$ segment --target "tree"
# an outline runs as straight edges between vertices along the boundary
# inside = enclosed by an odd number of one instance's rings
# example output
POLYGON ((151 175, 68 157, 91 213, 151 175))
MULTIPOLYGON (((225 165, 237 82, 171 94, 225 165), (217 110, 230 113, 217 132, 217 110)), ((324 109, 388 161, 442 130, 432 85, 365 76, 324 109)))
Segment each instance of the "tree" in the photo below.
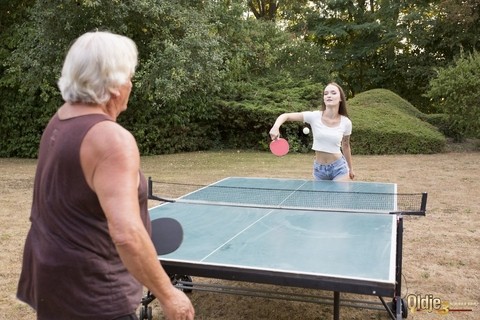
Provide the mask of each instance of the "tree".
POLYGON ((257 20, 276 21, 276 22, 287 23, 290 21, 294 21, 299 16, 301 16, 305 8, 309 1, 307 0, 247 0, 247 5, 249 9, 253 14, 257 20))
POLYGON ((320 51, 325 53, 327 60, 333 62, 332 78, 338 78, 351 97, 359 92, 372 88, 372 83, 382 75, 375 67, 375 62, 381 59, 381 49, 386 46, 389 53, 393 50, 387 47, 395 42, 395 33, 390 31, 385 21, 395 18, 392 13, 378 6, 368 6, 364 0, 357 1, 314 1, 316 7, 308 14, 306 27, 309 32, 304 39, 314 42, 318 46, 320 51))
POLYGON ((475 50, 480 51, 480 41, 478 37, 480 33, 480 2, 477 0, 442 0, 439 5, 439 7, 442 11, 442 13, 439 17, 442 22, 439 29, 435 32, 441 32, 443 40, 442 44, 443 50, 450 53, 450 57, 455 57, 461 52, 472 52, 475 50))
MULTIPOLYGON (((206 101, 219 89, 225 70, 224 47, 210 20, 207 9, 199 13, 198 8, 186 5, 184 1, 155 2, 143 0, 128 3, 119 1, 99 0, 55 1, 37 0, 30 11, 29 22, 19 21, 16 27, 19 35, 17 44, 4 61, 5 71, 0 80, 1 93, 9 93, 2 102, 2 121, 0 125, 0 137, 2 141, 2 156, 35 156, 40 135, 48 120, 62 102, 56 84, 67 48, 74 39, 84 32, 100 29, 120 33, 130 37, 138 44, 140 55, 140 62, 129 112, 135 113, 137 122, 132 121, 128 114, 119 120, 128 127, 135 129, 141 147, 150 143, 156 148, 151 152, 158 152, 162 147, 170 151, 175 142, 158 145, 158 136, 162 134, 167 137, 179 130, 188 136, 192 119, 197 114, 209 115, 205 108, 211 105, 206 101)), ((199 144, 193 139, 182 139, 192 145, 179 147, 190 148, 199 144)))
POLYGON ((433 68, 448 65, 463 49, 469 52, 476 47, 480 24, 477 17, 478 5, 476 0, 413 0, 409 1, 387 0, 315 0, 303 11, 305 19, 289 25, 290 30, 302 36, 305 41, 314 43, 332 64, 331 77, 340 82, 351 96, 363 91, 375 88, 383 88, 390 89, 408 100, 423 111, 428 112, 433 111, 429 101, 422 95, 426 90, 430 78, 434 76, 433 68), (468 5, 462 9, 448 10, 461 2, 468 5), (471 14, 472 18, 467 19, 459 12, 471 14))
POLYGON ((273 0, 248 0, 247 4, 250 9, 254 15, 257 19, 261 19, 273 21, 276 19, 277 11, 281 1, 273 0))
POLYGON ((449 130, 454 133, 455 140, 461 141, 468 137, 480 138, 480 132, 480 53, 476 52, 475 53, 466 55, 458 59, 454 65, 447 67, 438 69, 436 77, 431 80, 428 92, 426 94, 443 112, 449 116, 450 122, 449 130))

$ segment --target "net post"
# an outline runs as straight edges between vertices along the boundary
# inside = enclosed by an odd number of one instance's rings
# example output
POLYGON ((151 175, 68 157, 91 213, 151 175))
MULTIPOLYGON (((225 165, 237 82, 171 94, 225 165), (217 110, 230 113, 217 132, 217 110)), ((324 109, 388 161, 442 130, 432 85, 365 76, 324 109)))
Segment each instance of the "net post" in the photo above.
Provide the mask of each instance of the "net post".
POLYGON ((148 199, 152 199, 153 193, 152 188, 153 190, 152 186, 153 188, 153 182, 151 177, 149 175, 148 180, 148 199))
POLYGON ((153 195, 153 181, 150 176, 149 178, 148 176, 147 199, 152 200, 154 200, 164 202, 174 202, 174 200, 173 199, 163 198, 153 195))
POLYGON ((423 192, 422 194, 421 207, 420 209, 424 216, 425 216, 426 211, 426 207, 428 194, 427 192, 423 192))

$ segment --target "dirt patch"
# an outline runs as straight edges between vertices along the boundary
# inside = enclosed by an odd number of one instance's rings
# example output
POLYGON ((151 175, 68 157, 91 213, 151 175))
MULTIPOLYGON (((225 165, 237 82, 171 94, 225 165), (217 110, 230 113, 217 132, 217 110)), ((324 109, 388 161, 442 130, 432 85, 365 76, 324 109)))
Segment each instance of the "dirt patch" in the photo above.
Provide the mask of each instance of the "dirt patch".
MULTIPOLYGON (((431 296, 473 311, 451 312, 444 315, 423 310, 409 315, 408 319, 480 319, 480 199, 478 195, 480 184, 480 153, 464 148, 452 152, 433 155, 353 156, 357 181, 397 182, 399 192, 428 192, 429 196, 426 217, 405 217, 403 277, 403 295, 431 296)), ((33 179, 36 164, 36 160, 0 159, 0 227, 0 243, 2 247, 0 254, 0 319, 35 319, 35 315, 29 307, 16 300, 15 292, 19 274, 24 240, 29 227, 28 219, 31 202, 33 179)), ((310 179, 312 155, 289 155, 279 159, 267 153, 229 151, 225 152, 205 152, 149 157, 142 158, 142 166, 146 175, 161 180, 185 183, 207 184, 229 176, 281 177, 310 179)), ((196 309, 198 319, 332 319, 332 307, 328 305, 270 299, 263 297, 252 297, 195 291, 190 296, 196 309)), ((385 311, 345 308, 341 308, 341 319, 388 319, 385 311)), ((252 284, 198 278, 194 281, 224 285, 258 287, 252 284)), ((297 289, 286 289, 293 294, 313 294, 323 297, 331 297, 331 292, 297 289)), ((151 304, 154 308, 154 319, 163 319, 157 301, 151 304)), ((342 295, 342 298, 373 299, 367 296, 342 295)), ((280 290, 274 286, 261 286, 267 290, 280 290)))

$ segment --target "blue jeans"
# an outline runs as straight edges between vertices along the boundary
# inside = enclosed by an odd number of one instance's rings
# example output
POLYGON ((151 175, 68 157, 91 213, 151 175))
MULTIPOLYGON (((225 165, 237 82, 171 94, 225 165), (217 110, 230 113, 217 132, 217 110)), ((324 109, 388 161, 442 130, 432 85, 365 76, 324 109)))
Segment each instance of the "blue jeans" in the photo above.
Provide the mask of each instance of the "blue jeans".
POLYGON ((327 164, 320 164, 314 161, 313 170, 313 176, 315 180, 334 180, 349 173, 348 165, 345 158, 343 156, 335 161, 331 163, 327 164))

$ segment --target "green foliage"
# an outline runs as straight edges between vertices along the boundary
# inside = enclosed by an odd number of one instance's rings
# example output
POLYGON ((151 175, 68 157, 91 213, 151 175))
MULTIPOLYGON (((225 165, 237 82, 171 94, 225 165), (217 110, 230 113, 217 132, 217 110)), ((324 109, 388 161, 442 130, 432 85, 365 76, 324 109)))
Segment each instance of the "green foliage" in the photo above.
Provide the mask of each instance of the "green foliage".
POLYGON ((454 65, 444 68, 438 68, 437 75, 430 83, 430 88, 426 94, 438 107, 442 111, 447 115, 450 123, 446 131, 457 141, 461 141, 469 137, 478 138, 480 135, 480 54, 475 52, 457 60, 454 65))
MULTIPOLYGON (((431 98, 437 107, 426 106, 430 101, 422 94, 434 73, 432 66, 440 67, 448 64, 463 46, 468 53, 480 43, 475 40, 478 20, 474 15, 465 20, 452 15, 441 6, 431 5, 431 1, 370 1, 369 6, 363 1, 282 1, 275 14, 281 24, 245 17, 246 1, 204 1, 182 0, 163 1, 73 0, 62 1, 22 0, 2 3, 0 18, 0 89, 2 100, 0 107, 0 157, 35 157, 40 135, 48 120, 62 102, 56 84, 67 48, 72 41, 84 32, 99 29, 125 34, 138 43, 140 63, 134 79, 134 87, 128 109, 118 121, 134 134, 143 155, 222 148, 246 148, 266 150, 269 141, 268 130, 275 119, 281 112, 317 109, 324 84, 332 80, 339 82, 353 99, 351 111, 354 122, 354 153, 430 153, 442 149, 443 140, 430 123, 449 136, 462 137, 475 126, 465 122, 464 118, 478 119, 478 105, 472 100, 463 100, 471 109, 440 106, 451 96, 458 100, 457 90, 437 101, 431 98), (355 95, 373 88, 387 88, 405 98, 418 108, 384 90, 355 95), (439 115, 427 115, 416 109, 443 112, 439 115), (357 111, 357 105, 368 106, 369 112, 357 111), (372 108, 371 96, 378 100, 372 108), (461 41, 456 42, 455 37, 462 34, 461 41), (448 44, 442 39, 448 35, 448 44)), ((301 131, 303 123, 290 123, 282 126, 282 135, 289 137, 293 152, 308 152, 311 142, 301 131)), ((464 84, 461 88, 478 88, 478 82, 467 72, 465 78, 476 85, 464 84)), ((444 0, 442 4, 456 4, 458 0, 444 0)))
POLYGON ((333 67, 331 63, 326 60, 325 55, 319 48, 307 42, 301 41, 291 41, 278 52, 278 57, 274 68, 271 73, 283 78, 298 79, 301 81, 309 81, 313 83, 326 83, 332 80, 332 76, 331 71, 333 67))
MULTIPOLYGON (((218 111, 218 118, 212 123, 212 127, 218 130, 222 148, 235 148, 261 150, 267 150, 270 139, 268 132, 278 116, 282 113, 316 108, 323 95, 323 85, 307 81, 297 82, 287 79, 277 79, 279 82, 269 82, 270 78, 254 83, 250 83, 241 96, 237 96, 232 100, 225 99, 219 100, 215 107, 218 111)), ((299 123, 289 123, 282 126, 282 135, 288 137, 292 152, 305 152, 309 150, 304 146, 308 144, 308 136, 300 135, 303 125, 299 123)))
MULTIPOLYGON (((381 9, 396 7, 395 3, 386 3, 376 11, 372 8, 367 8, 364 1, 357 4, 352 1, 317 1, 323 10, 310 11, 307 17, 307 23, 306 27, 308 31, 307 40, 315 43, 333 65, 332 72, 340 79, 344 89, 348 95, 352 96, 367 89, 377 87, 374 83, 379 82, 385 75, 376 64, 385 60, 389 52, 398 41, 398 35, 390 22, 396 19, 394 14, 381 9)), ((297 30, 297 26, 292 26, 292 30, 297 30)))
MULTIPOLYGON (((218 91, 225 72, 225 52, 221 44, 221 40, 210 21, 210 17, 205 12, 173 2, 166 4, 162 2, 152 8, 152 4, 147 1, 142 5, 135 3, 138 12, 133 15, 142 15, 143 24, 140 31, 141 35, 134 34, 133 39, 145 45, 138 49, 142 52, 140 68, 136 74, 137 84, 135 94, 141 96, 150 103, 161 106, 177 103, 183 99, 190 100, 192 96, 205 95, 218 91)), ((136 26, 132 23, 132 28, 136 26)))
POLYGON ((447 137, 451 138, 455 141, 459 142, 463 139, 457 138, 463 136, 463 133, 459 131, 459 129, 454 126, 452 126, 450 118, 448 114, 442 113, 440 114, 431 114, 425 115, 425 121, 426 121, 436 127, 441 133, 447 137))
POLYGON ((38 102, 33 99, 28 99, 24 96, 20 96, 16 90, 3 90, 3 97, 4 101, 14 101, 18 99, 18 103, 7 104, 7 103, 1 105, 0 130, 0 138, 1 144, 0 153, 0 157, 26 157, 31 158, 36 157, 40 137, 45 123, 49 120, 50 114, 45 109, 40 106, 38 102), (19 112, 26 109, 22 103, 25 103, 31 106, 28 113, 19 112))
POLYGON ((62 103, 56 84, 66 51, 73 40, 85 32, 95 30, 107 30, 127 35, 137 43, 140 55, 140 64, 134 79, 135 87, 131 97, 130 110, 119 119, 120 123, 132 131, 138 140, 142 152, 148 154, 152 152, 161 153, 196 149, 204 141, 205 129, 197 134, 197 120, 207 122, 211 113, 206 106, 212 105, 208 102, 220 88, 228 68, 225 63, 227 43, 222 43, 214 24, 215 17, 207 13, 212 9, 207 6, 188 6, 184 1, 156 2, 141 0, 130 3, 109 0, 56 2, 39 0, 31 7, 29 21, 19 21, 12 27, 16 32, 10 54, 0 53, 8 58, 3 61, 4 68, 0 80, 0 89, 4 98, 1 108, 0 136, 2 140, 1 156, 35 157, 39 137, 48 120, 62 103), (159 138, 163 138, 163 144, 159 145, 159 138))
POLYGON ((349 100, 349 113, 354 126, 351 139, 353 153, 358 154, 426 154, 443 152, 446 142, 444 136, 432 125, 424 121, 426 117, 407 102, 397 95, 387 90, 382 89, 366 91, 349 100))
POLYGON ((453 0, 434 1, 430 0, 402 1, 395 0, 369 1, 360 0, 340 1, 319 1, 310 1, 310 5, 302 11, 303 19, 295 20, 288 24, 289 30, 301 35, 302 39, 315 44, 333 66, 330 72, 337 77, 348 95, 353 96, 357 93, 376 88, 386 88, 398 94, 424 112, 437 112, 423 95, 430 79, 434 75, 433 68, 447 65, 463 48, 467 53, 480 48, 477 34, 480 27, 480 19, 478 13, 478 6, 472 5, 476 0, 461 1, 453 0))

